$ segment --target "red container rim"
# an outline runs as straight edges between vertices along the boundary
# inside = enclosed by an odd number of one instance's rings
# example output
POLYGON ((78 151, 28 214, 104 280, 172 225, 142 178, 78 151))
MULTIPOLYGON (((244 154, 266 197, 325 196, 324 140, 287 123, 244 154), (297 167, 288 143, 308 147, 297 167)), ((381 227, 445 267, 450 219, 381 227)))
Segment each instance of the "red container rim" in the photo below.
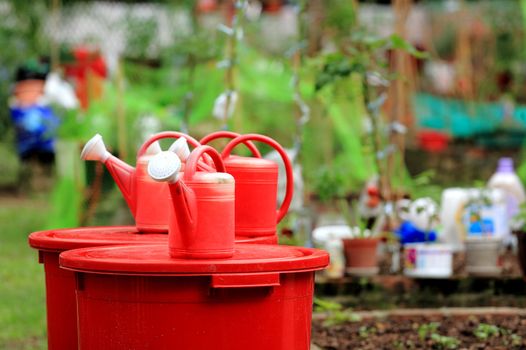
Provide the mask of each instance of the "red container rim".
POLYGON ((60 266, 73 271, 102 274, 165 276, 188 276, 226 274, 248 274, 271 272, 300 272, 320 270, 326 267, 329 262, 329 256, 327 252, 318 249, 289 246, 250 244, 236 244, 234 257, 226 259, 175 259, 170 257, 167 245, 137 245, 88 248, 65 251, 60 256, 60 266))
POLYGON ((135 226, 108 226, 106 227, 101 226, 97 227, 89 227, 62 229, 57 229, 34 232, 28 238, 29 244, 32 248, 49 251, 61 251, 89 247, 113 245, 119 244, 148 243, 166 243, 168 238, 167 234, 157 233, 140 233, 135 226))
POLYGON ((258 172, 262 170, 271 171, 276 171, 278 168, 278 164, 274 161, 262 158, 251 157, 247 157, 234 155, 230 155, 225 160, 225 165, 228 169, 233 167, 238 168, 242 168, 248 171, 252 170, 252 172, 258 172))

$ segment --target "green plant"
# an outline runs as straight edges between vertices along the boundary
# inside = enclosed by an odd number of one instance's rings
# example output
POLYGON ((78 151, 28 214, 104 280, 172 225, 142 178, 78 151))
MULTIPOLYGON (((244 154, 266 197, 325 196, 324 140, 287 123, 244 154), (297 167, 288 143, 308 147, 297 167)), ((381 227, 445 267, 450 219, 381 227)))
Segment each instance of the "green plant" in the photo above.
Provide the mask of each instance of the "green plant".
POLYGON ((365 326, 361 326, 358 331, 358 335, 362 338, 367 338, 370 336, 368 335, 375 334, 377 331, 378 330, 374 327, 370 327, 363 325, 365 326))
POLYGON ((360 316, 352 312, 352 309, 343 309, 343 306, 341 304, 331 301, 321 299, 314 297, 314 310, 317 312, 321 312, 327 314, 323 324, 326 328, 331 326, 349 322, 357 322, 361 320, 360 316))
POLYGON ((479 323, 477 327, 473 332, 473 333, 477 338, 481 340, 485 340, 493 337, 497 337, 501 334, 501 329, 497 326, 483 323, 479 323))
POLYGON ((440 325, 440 323, 436 322, 431 322, 429 323, 420 325, 417 330, 418 335, 420 340, 422 341, 426 339, 430 334, 432 334, 436 333, 440 325))
POLYGON ((447 336, 440 335, 436 333, 432 333, 434 334, 431 334, 431 339, 434 343, 437 348, 440 349, 457 349, 460 344, 460 340, 456 338, 447 336))

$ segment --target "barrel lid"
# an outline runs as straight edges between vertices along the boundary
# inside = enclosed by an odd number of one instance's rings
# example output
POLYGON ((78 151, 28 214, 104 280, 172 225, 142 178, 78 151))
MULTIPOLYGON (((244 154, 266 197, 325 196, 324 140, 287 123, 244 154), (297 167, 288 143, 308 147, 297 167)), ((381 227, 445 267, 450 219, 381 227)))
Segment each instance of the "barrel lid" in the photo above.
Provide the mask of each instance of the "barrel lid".
POLYGON ((165 243, 168 239, 167 234, 153 233, 139 233, 135 226, 112 226, 110 227, 88 227, 64 229, 57 229, 42 231, 31 233, 28 240, 31 247, 41 250, 54 251, 61 251, 65 250, 89 247, 120 244, 145 243, 165 243))
POLYGON ((149 275, 164 276, 233 274, 276 272, 296 272, 320 270, 327 266, 329 262, 329 257, 328 253, 319 249, 289 246, 250 244, 236 244, 234 257, 226 259, 182 259, 170 258, 167 245, 137 245, 89 248, 71 250, 61 253, 60 258, 61 267, 79 272, 106 274, 133 275, 149 275))
POLYGON ((232 155, 223 160, 228 170, 231 167, 247 168, 249 170, 251 169, 259 171, 261 167, 262 168, 278 168, 278 164, 275 162, 267 159, 252 157, 245 157, 232 155))

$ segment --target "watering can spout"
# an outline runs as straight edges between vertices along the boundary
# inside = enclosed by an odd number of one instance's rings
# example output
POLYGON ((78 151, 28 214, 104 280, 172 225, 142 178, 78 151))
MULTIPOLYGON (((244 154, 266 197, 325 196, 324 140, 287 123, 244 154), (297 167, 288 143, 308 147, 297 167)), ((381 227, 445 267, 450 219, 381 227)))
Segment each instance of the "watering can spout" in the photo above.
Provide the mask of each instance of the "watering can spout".
POLYGON ((81 159, 86 160, 98 161, 104 164, 110 173, 123 195, 133 215, 135 216, 136 208, 136 202, 133 181, 134 183, 135 168, 116 157, 111 154, 106 148, 101 135, 97 134, 87 142, 81 153, 81 159))
POLYGON ((181 161, 178 155, 171 151, 165 151, 158 154, 151 159, 148 164, 148 173, 153 180, 161 182, 167 182, 170 190, 173 209, 180 232, 187 234, 191 234, 195 231, 197 219, 197 212, 195 194, 193 190, 187 187, 183 181, 178 178, 179 173, 181 169, 181 161))

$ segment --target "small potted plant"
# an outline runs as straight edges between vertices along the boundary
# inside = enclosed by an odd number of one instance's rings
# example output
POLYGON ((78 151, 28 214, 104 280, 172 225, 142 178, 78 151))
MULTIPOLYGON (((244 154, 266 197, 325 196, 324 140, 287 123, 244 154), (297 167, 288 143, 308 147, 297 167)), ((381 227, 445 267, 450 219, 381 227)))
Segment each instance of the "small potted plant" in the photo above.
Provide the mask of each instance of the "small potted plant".
POLYGON ((369 224, 359 214, 358 206, 354 205, 351 211, 346 200, 339 201, 341 211, 350 229, 350 233, 349 237, 342 239, 345 256, 346 266, 346 272, 351 275, 356 275, 365 276, 377 274, 379 270, 378 263, 378 247, 380 240, 379 233, 382 229, 385 222, 382 213, 371 223, 369 219, 369 224))
POLYGON ((431 198, 420 198, 410 203, 402 210, 401 217, 404 221, 398 231, 401 242, 404 246, 404 274, 413 277, 436 278, 446 278, 451 276, 453 268, 453 249, 450 245, 444 244, 436 243, 436 234, 434 230, 438 222, 438 205, 431 198))

